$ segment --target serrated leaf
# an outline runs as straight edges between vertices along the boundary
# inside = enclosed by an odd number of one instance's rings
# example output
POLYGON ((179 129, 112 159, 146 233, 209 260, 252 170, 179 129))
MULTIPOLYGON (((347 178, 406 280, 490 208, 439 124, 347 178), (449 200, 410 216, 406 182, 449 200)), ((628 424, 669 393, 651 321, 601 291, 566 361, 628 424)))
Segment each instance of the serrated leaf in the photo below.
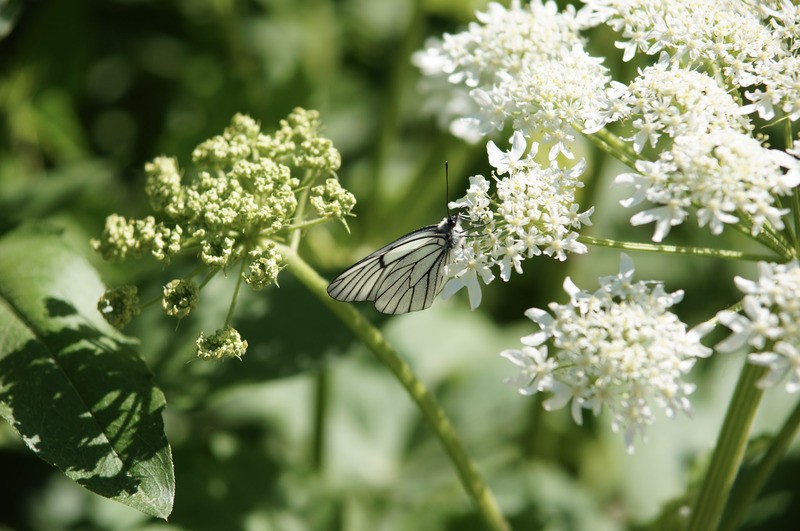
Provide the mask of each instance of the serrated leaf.
POLYGON ((105 289, 96 273, 84 259, 69 249, 57 235, 42 232, 16 231, 0 240, 0 415, 12 425, 31 450, 85 488, 154 516, 165 518, 171 513, 174 494, 174 477, 171 453, 165 434, 161 414, 165 406, 164 395, 154 385, 149 371, 128 341, 105 323, 96 308, 96 301, 105 289))

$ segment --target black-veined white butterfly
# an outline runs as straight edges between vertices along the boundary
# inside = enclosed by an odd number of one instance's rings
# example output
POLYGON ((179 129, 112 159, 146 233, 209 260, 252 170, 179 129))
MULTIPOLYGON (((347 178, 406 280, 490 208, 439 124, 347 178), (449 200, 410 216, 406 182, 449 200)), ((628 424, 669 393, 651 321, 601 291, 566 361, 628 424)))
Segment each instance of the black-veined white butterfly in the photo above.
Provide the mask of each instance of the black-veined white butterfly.
POLYGON ((458 217, 449 215, 438 224, 427 226, 416 230, 373 252, 343 272, 328 285, 327 292, 333 298, 342 302, 361 301, 373 301, 377 310, 386 314, 401 314, 428 308, 446 283, 445 266, 452 261, 452 250, 463 236, 458 217))

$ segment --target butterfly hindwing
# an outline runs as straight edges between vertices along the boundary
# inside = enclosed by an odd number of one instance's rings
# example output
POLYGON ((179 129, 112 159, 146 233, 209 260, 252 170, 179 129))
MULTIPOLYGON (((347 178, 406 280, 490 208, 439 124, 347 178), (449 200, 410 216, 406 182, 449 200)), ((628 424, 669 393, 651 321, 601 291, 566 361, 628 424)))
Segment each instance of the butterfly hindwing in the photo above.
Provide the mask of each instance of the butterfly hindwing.
POLYGON ((429 307, 438 293, 437 286, 441 284, 440 278, 443 273, 442 265, 447 254, 448 240, 444 237, 429 237, 426 243, 397 261, 383 280, 381 287, 375 300, 376 308, 381 312, 394 314, 420 310, 429 307))
POLYGON ((427 309, 444 286, 444 266, 448 263, 454 239, 454 230, 458 230, 457 219, 447 217, 439 224, 421 228, 408 234, 372 253, 352 266, 331 282, 328 288, 329 295, 335 299, 346 302, 355 301, 374 301, 379 312, 390 314, 398 314, 427 309))

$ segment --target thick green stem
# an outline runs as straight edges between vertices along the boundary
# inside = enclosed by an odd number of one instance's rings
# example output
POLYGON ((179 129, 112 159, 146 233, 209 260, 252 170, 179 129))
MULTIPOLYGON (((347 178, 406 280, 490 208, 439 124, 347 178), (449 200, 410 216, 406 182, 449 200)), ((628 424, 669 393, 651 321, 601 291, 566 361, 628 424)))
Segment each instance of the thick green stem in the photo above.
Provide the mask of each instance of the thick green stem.
POLYGON ((581 235, 577 241, 588 244, 622 249, 626 250, 678 254, 684 254, 709 257, 753 261, 768 261, 773 262, 780 257, 769 255, 763 255, 722 249, 693 247, 627 242, 581 235))
POLYGON ((453 426, 434 397, 415 375, 411 368, 385 339, 379 330, 366 320, 362 314, 351 305, 335 301, 329 297, 326 290, 327 282, 289 247, 278 244, 278 249, 287 263, 289 270, 343 322, 373 353, 377 358, 389 368, 417 405, 429 425, 440 440, 456 469, 464 487, 484 519, 489 529, 500 531, 506 531, 511 528, 503 516, 495 499, 462 444, 453 426))
POLYGON ((712 531, 716 529, 727 501, 735 478, 741 464, 754 417, 764 391, 756 386, 756 382, 766 374, 766 368, 745 363, 724 419, 711 460, 693 506, 686 531, 712 531))
POLYGON ((772 441, 767 451, 761 460, 750 473, 738 480, 718 530, 723 531, 734 531, 740 527, 742 519, 746 516, 766 482, 779 462, 785 455, 788 450, 800 427, 800 404, 798 404, 783 426, 781 430, 772 441))

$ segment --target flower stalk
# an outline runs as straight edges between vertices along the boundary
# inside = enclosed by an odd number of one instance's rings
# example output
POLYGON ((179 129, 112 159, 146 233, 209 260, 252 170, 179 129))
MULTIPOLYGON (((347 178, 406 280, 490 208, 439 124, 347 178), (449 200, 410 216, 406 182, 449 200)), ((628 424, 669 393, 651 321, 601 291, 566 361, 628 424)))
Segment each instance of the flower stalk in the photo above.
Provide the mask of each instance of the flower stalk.
POLYGON ((582 235, 578 237, 578 241, 587 244, 633 251, 680 254, 737 260, 754 261, 771 261, 777 258, 772 255, 763 255, 743 252, 734 250, 659 244, 655 244, 636 242, 621 241, 610 239, 582 235))
POLYGON ((754 418, 764 391, 755 385, 766 373, 766 369, 748 364, 744 365, 727 411, 706 473, 694 502, 686 531, 706 531, 716 529, 729 496, 735 478, 741 464, 754 418))
POLYGON ((510 526, 503 516, 491 491, 481 476, 472 460, 465 449, 454 427, 433 395, 416 376, 409 365, 402 359, 377 328, 367 321, 361 313, 351 305, 340 303, 330 298, 326 292, 327 282, 295 252, 289 247, 279 244, 278 249, 288 265, 289 270, 326 306, 360 339, 380 361, 389 368, 418 407, 431 428, 439 439, 457 471, 462 484, 483 518, 488 528, 497 531, 509 530, 510 526))
POLYGON ((775 436, 763 457, 750 473, 740 477, 735 486, 724 513, 718 531, 733 531, 739 528, 742 520, 747 514, 748 509, 752 506, 761 490, 779 462, 786 454, 800 427, 800 404, 798 404, 785 423, 779 433, 775 436))
MULTIPOLYGON (((591 244, 621 249, 759 262, 759 280, 734 279, 744 299, 685 333, 694 345, 716 323, 729 328, 732 334, 715 346, 716 353, 747 354, 749 364, 743 369, 691 517, 689 530, 715 530, 735 477, 763 389, 784 382, 787 393, 800 393, 800 272, 797 230, 800 226, 800 143, 791 126, 800 119, 797 77, 800 54, 797 6, 790 2, 681 1, 669 2, 584 0, 584 7, 559 10, 553 2, 515 0, 507 7, 492 2, 466 30, 431 41, 412 58, 430 83, 431 100, 463 101, 461 106, 439 106, 435 114, 455 135, 474 142, 492 132, 514 129, 508 152, 488 141, 488 163, 495 168, 489 179, 473 175, 465 197, 451 205, 463 208, 462 219, 483 230, 482 240, 467 241, 448 270, 452 287, 467 287, 473 307, 480 302, 480 282, 490 283, 495 265, 506 282, 512 272, 521 273, 526 259, 543 254, 562 260, 591 244), (613 183, 629 190, 620 205, 638 210, 629 218, 632 226, 653 225, 652 243, 644 244, 577 235, 595 209, 576 206, 584 160, 575 160, 576 131, 601 150, 632 169, 616 176, 613 183), (766 248, 765 254, 734 250, 661 244, 674 228, 690 221, 716 237, 731 229, 766 248), (604 23, 617 33, 622 62, 652 55, 629 79, 613 80, 603 58, 590 56, 583 31, 604 23), (779 142, 767 124, 784 121, 784 149, 773 149, 779 142), (547 152, 548 166, 541 165, 536 152, 547 152)), ((523 395, 553 394, 541 404, 548 410, 570 404, 577 424, 586 410, 612 409, 612 427, 642 432, 652 420, 648 394, 667 411, 690 411, 688 396, 695 386, 680 379, 694 362, 664 329, 667 322, 680 332, 689 328, 666 308, 680 301, 679 292, 665 293, 660 282, 629 283, 632 264, 621 268, 619 278, 600 277, 601 291, 585 292, 565 280, 570 304, 549 303, 548 310, 532 308, 525 313, 540 329, 522 339, 523 347, 501 353, 521 371, 512 381, 523 395), (641 370, 636 363, 655 363, 641 370)), ((777 442, 761 469, 784 451, 777 442)), ((743 511, 756 496, 752 491, 735 510, 743 511)), ((712 349, 697 345, 698 356, 705 357, 712 349)))

